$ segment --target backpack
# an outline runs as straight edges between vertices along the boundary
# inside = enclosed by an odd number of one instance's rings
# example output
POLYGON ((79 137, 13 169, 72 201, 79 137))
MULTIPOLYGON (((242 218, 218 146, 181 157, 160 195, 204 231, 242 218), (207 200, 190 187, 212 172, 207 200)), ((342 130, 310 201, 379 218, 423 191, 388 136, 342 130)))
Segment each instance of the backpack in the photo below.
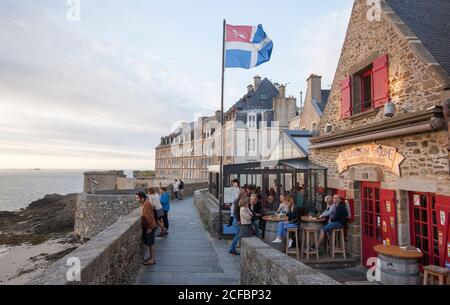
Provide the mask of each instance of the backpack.
POLYGON ((184 189, 184 183, 182 180, 179 185, 179 189, 184 189))

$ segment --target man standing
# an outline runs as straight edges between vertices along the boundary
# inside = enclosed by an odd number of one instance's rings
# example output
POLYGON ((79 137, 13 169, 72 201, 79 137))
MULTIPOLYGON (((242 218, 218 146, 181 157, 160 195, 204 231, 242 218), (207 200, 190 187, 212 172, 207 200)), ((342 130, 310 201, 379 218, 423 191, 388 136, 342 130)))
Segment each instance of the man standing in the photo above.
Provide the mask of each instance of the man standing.
POLYGON ((179 181, 179 196, 180 198, 178 199, 183 200, 184 187, 184 183, 181 178, 179 181))
POLYGON ((254 230, 256 237, 260 237, 260 227, 262 215, 262 206, 257 194, 253 194, 251 195, 250 204, 250 209, 252 213, 252 225, 254 228, 254 230))
POLYGON ((152 265, 156 264, 155 257, 155 245, 154 247, 155 234, 157 226, 156 221, 154 217, 154 210, 151 202, 144 192, 140 192, 136 194, 136 198, 141 205, 141 218, 143 238, 144 243, 148 246, 149 252, 149 258, 145 260, 145 254, 144 259, 142 263, 145 265, 152 265))
POLYGON ((173 185, 174 199, 175 200, 179 199, 178 198, 179 184, 179 183, 177 179, 175 179, 175 181, 173 185))

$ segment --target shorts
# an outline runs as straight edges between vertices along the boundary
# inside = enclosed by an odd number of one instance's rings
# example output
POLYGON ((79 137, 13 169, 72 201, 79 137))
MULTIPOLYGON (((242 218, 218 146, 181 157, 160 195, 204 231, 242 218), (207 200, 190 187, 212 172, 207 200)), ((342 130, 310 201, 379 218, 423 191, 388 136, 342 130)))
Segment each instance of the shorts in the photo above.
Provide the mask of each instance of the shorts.
POLYGON ((164 210, 162 209, 158 209, 160 210, 154 210, 154 218, 157 220, 162 219, 164 215, 164 210))
POLYGON ((343 227, 343 225, 339 222, 333 222, 324 226, 322 229, 323 232, 327 233, 335 229, 342 229, 343 227))
POLYGON ((153 246, 155 241, 155 235, 156 229, 152 229, 151 232, 145 232, 143 238, 144 243, 148 246, 153 246))

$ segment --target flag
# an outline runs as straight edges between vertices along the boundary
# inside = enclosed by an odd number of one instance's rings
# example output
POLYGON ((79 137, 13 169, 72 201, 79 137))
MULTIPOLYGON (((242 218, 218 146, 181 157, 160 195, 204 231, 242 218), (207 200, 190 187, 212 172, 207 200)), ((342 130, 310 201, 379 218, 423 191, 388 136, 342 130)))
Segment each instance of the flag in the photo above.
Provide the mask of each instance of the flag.
POLYGON ((254 26, 235 26, 226 24, 225 41, 225 68, 240 68, 249 69, 260 65, 270 60, 273 48, 273 42, 266 34, 263 29, 262 25, 254 26))

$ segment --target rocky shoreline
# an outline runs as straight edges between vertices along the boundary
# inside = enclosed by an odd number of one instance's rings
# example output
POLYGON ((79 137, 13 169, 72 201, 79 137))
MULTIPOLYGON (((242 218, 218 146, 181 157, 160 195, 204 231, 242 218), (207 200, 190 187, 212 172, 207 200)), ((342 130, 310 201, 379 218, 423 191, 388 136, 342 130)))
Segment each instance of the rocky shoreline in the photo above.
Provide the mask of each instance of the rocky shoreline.
POLYGON ((54 194, 50 194, 41 199, 31 203, 27 208, 12 212, 4 211, 0 212, 0 266, 0 273, 4 273, 5 277, 0 277, 0 283, 9 283, 11 280, 26 279, 35 274, 44 270, 52 263, 63 257, 77 248, 79 244, 73 233, 75 220, 75 209, 77 194, 62 195, 54 194), (13 269, 13 265, 18 267, 13 269))

